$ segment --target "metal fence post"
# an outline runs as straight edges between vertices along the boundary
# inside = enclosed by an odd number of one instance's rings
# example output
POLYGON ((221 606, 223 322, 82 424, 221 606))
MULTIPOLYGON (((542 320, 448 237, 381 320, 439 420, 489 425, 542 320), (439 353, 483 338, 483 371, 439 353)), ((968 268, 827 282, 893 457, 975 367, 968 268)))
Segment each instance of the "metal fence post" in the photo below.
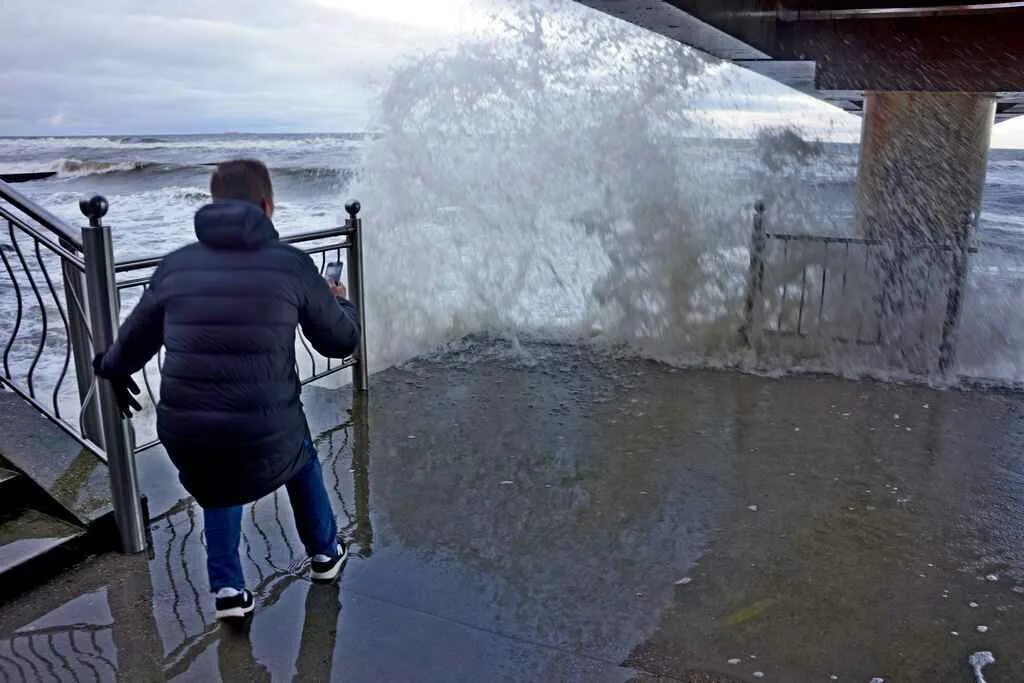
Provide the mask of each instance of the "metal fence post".
POLYGON ((355 354, 357 362, 353 369, 353 388, 355 392, 366 392, 368 388, 368 372, 366 344, 366 326, 364 276, 362 245, 362 221, 358 216, 362 205, 357 201, 350 201, 345 208, 350 217, 345 221, 351 245, 348 267, 348 291, 350 299, 357 308, 360 337, 359 348, 355 354))
MULTIPOLYGON (((102 446, 103 440, 99 409, 97 401, 93 400, 85 407, 85 401, 95 380, 92 364, 84 273, 74 265, 62 259, 62 271, 68 321, 68 330, 79 395, 79 403, 83 408, 81 419, 83 437, 102 446)), ((65 240, 61 240, 61 246, 73 252, 78 251, 78 247, 65 240)))
POLYGON ((744 312, 744 323, 741 329, 741 335, 743 343, 753 350, 759 340, 760 322, 757 312, 762 303, 765 268, 764 258, 767 242, 767 235, 764 223, 765 205, 762 201, 758 201, 755 206, 752 240, 750 255, 749 280, 744 312))
MULTIPOLYGON (((97 390, 103 445, 106 453, 115 519, 119 531, 122 553, 137 553, 146 549, 144 515, 138 487, 136 467, 127 424, 121 417, 113 387, 110 382, 101 380, 97 386, 97 390)), ((89 227, 82 228, 86 289, 94 350, 97 354, 108 349, 114 342, 118 323, 117 302, 111 232, 101 222, 108 209, 107 200, 97 196, 80 202, 80 209, 89 220, 89 227)))
POLYGON ((948 374, 956 361, 956 336, 960 321, 962 308, 963 291, 966 286, 968 271, 968 245, 973 232, 975 217, 974 212, 967 212, 962 225, 956 232, 950 246, 952 250, 950 275, 951 281, 947 296, 947 303, 939 352, 939 371, 944 376, 948 374))

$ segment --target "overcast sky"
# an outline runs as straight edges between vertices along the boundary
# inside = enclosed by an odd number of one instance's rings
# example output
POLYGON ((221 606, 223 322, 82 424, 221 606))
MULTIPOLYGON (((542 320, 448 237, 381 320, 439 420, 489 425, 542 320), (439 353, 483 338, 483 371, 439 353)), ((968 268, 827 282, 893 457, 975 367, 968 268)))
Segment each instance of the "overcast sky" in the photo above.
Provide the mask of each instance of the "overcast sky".
MULTIPOLYGON (((470 30, 484 30, 493 6, 503 0, 176 0, 162 3, 151 0, 0 0, 0 135, 132 134, 210 132, 327 132, 365 130, 372 127, 373 95, 386 85, 389 70, 406 57, 447 46, 470 30)), ((730 79, 733 85, 707 101, 699 115, 715 122, 725 132, 744 136, 759 126, 795 121, 812 133, 843 140, 856 140, 860 120, 753 75, 730 79)), ((995 144, 1024 147, 1024 119, 996 127, 995 144)))

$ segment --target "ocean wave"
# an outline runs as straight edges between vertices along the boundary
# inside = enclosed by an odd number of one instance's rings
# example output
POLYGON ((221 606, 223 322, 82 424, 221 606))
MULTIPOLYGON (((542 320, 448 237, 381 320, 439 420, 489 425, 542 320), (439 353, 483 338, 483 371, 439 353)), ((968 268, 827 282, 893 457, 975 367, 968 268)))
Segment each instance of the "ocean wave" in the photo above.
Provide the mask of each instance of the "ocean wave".
MULTIPOLYGON (((120 174, 168 174, 182 172, 188 172, 205 174, 211 172, 217 162, 190 164, 174 164, 145 160, 111 161, 87 160, 68 158, 49 164, 49 170, 56 171, 61 178, 78 178, 97 175, 120 174)), ((271 164, 270 171, 275 178, 293 178, 303 180, 350 180, 356 173, 355 169, 319 166, 299 167, 276 167, 271 164)))
POLYGON ((166 139, 157 137, 137 136, 124 136, 117 141, 121 144, 144 144, 167 143, 171 141, 166 139))
MULTIPOLYGON (((186 206, 204 203, 210 201, 209 191, 199 185, 169 185, 159 188, 134 192, 117 193, 107 195, 113 214, 133 217, 140 212, 152 213, 155 206, 171 207, 180 205, 186 206)), ((80 191, 62 189, 57 191, 38 195, 36 199, 59 215, 69 220, 77 220, 79 215, 78 202, 83 196, 80 191)))
POLYGON ((205 190, 198 188, 172 188, 171 193, 173 199, 180 200, 190 203, 204 203, 210 201, 210 194, 205 190))
POLYGON ((1002 231, 1015 234, 1019 238, 1024 231, 1024 218, 1018 213, 1009 213, 986 207, 981 214, 981 223, 982 231, 1002 231))
POLYGON ((346 149, 358 146, 376 135, 368 133, 344 133, 340 134, 309 135, 292 137, 268 137, 257 135, 194 137, 123 136, 105 137, 54 137, 32 138, 0 138, 0 151, 10 151, 26 154, 64 149, 84 150, 88 149, 105 150, 158 149, 179 150, 190 149, 258 152, 346 149))
POLYGON ((290 167, 276 168, 271 166, 270 171, 273 176, 283 176, 304 179, 308 179, 329 178, 334 179, 349 180, 356 176, 357 170, 350 168, 312 167, 290 167))
POLYGON ((1024 159, 991 159, 989 163, 989 170, 1007 170, 1024 171, 1024 159))
POLYGON ((155 162, 139 161, 132 161, 114 162, 82 160, 71 158, 59 160, 51 170, 56 170, 60 177, 81 177, 93 175, 100 175, 114 173, 125 173, 142 172, 163 166, 155 162))

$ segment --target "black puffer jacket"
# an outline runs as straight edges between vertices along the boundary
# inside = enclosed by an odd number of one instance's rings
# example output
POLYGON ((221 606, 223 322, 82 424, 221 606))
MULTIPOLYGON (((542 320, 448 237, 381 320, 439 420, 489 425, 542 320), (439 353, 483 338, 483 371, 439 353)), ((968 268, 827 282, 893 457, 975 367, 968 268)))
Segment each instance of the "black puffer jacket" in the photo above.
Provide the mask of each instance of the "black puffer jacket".
POLYGON ((157 432, 180 474, 181 482, 203 507, 221 507, 254 501, 282 485, 308 462, 308 450, 301 447, 308 428, 300 400, 300 386, 295 367, 295 337, 297 324, 315 349, 325 357, 349 357, 358 346, 357 314, 351 302, 335 299, 310 258, 299 250, 280 242, 271 220, 256 205, 242 201, 223 201, 204 206, 195 215, 197 242, 168 255, 153 276, 150 288, 121 328, 117 341, 104 357, 101 374, 109 377, 124 376, 137 372, 165 345, 157 432))

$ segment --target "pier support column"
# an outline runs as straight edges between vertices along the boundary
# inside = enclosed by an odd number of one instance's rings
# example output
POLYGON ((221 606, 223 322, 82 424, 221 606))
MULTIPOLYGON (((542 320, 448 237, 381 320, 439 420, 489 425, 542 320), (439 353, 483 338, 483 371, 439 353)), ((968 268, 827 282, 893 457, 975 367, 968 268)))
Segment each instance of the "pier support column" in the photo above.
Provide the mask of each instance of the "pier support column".
POLYGON ((891 364, 919 375, 948 371, 954 366, 956 333, 967 270, 967 249, 973 217, 980 213, 992 129, 995 116, 995 97, 985 93, 869 92, 866 97, 857 189, 857 222, 864 237, 885 241, 881 247, 869 247, 870 260, 874 265, 871 297, 877 307, 880 339, 891 364))
POLYGON ((923 241, 946 238, 962 227, 964 212, 977 212, 980 208, 995 110, 995 97, 989 94, 908 92, 869 92, 866 97, 857 190, 858 219, 863 233, 869 238, 890 239, 910 236, 923 241))

